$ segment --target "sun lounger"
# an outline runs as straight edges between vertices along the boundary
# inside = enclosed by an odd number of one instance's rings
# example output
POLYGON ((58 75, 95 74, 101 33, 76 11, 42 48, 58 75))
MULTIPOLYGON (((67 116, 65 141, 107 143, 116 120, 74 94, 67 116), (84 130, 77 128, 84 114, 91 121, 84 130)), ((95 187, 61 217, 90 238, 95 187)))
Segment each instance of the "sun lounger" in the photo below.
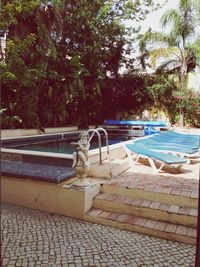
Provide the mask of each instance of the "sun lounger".
POLYGON ((161 151, 177 155, 184 157, 193 157, 200 156, 198 149, 191 149, 187 147, 175 144, 167 143, 163 143, 154 141, 150 138, 148 139, 143 139, 137 140, 133 143, 138 144, 146 145, 144 146, 147 148, 152 149, 156 151, 161 151))
POLYGON ((183 147, 179 147, 163 145, 158 145, 154 146, 146 146, 150 149, 153 149, 155 151, 160 151, 171 154, 177 155, 181 157, 188 157, 190 158, 195 157, 199 157, 200 155, 198 151, 199 150, 185 148, 183 147))
POLYGON ((187 163, 188 161, 187 159, 174 155, 162 152, 155 151, 151 149, 147 148, 143 145, 134 143, 135 144, 128 144, 124 145, 124 147, 128 156, 130 166, 134 166, 138 161, 140 158, 144 158, 148 160, 151 166, 155 172, 157 172, 161 171, 165 164, 166 165, 170 166, 174 166, 178 169, 180 169, 184 163, 187 163), (161 166, 158 168, 157 169, 155 162, 157 161, 161 162, 161 166), (137 156, 136 160, 134 161, 132 157, 132 153, 136 154, 137 156))
POLYGON ((186 148, 191 149, 199 149, 199 145, 200 145, 198 137, 197 139, 195 138, 179 137, 175 137, 168 135, 167 135, 163 133, 158 133, 160 134, 155 134, 146 139, 144 142, 153 142, 159 144, 173 146, 186 148))
POLYGON ((196 140, 194 139, 199 140, 200 136, 200 135, 196 134, 192 134, 182 133, 174 131, 166 131, 161 133, 164 135, 167 135, 172 137, 185 138, 191 139, 196 140))

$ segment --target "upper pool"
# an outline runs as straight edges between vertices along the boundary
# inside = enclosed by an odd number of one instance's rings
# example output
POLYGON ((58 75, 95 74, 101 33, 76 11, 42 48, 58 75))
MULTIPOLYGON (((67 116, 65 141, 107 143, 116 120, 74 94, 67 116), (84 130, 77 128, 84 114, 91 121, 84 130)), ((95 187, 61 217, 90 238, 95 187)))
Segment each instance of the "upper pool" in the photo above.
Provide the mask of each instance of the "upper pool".
MULTIPOLYGON (((76 142, 80 140, 80 131, 75 132, 70 132, 50 134, 11 138, 6 138, 2 140, 1 161, 2 159, 2 170, 3 175, 14 177, 18 177, 49 181, 60 182, 75 176, 74 170, 72 167, 73 160, 72 153, 76 150, 71 144, 71 142, 76 142), (52 170, 49 173, 48 170, 52 170)), ((91 153, 89 153, 91 164, 99 164, 101 160, 108 159, 108 151, 106 148, 105 135, 101 135, 102 150, 99 150, 98 135, 93 137, 90 143, 90 147, 91 153)), ((124 151, 119 143, 129 140, 129 136, 116 136, 108 135, 109 145, 111 145, 109 151, 109 157, 115 157, 117 153, 117 158, 124 157, 124 151)))
MULTIPOLYGON (((33 138, 24 138, 8 140, 3 145, 4 148, 10 148, 19 150, 36 151, 45 152, 56 153, 67 154, 71 154, 74 152, 74 148, 71 144, 71 142, 77 142, 79 139, 79 134, 75 133, 73 134, 75 135, 69 134, 59 134, 50 136, 46 136, 46 138, 37 137, 33 138)), ((115 136, 114 138, 112 137, 108 139, 109 143, 109 145, 116 144, 125 141, 129 140, 128 139, 127 137, 115 136)), ((93 138, 90 144, 90 150, 93 149, 98 148, 99 146, 97 138, 93 138)), ((101 138, 102 146, 106 146, 105 138, 102 134, 101 138)))

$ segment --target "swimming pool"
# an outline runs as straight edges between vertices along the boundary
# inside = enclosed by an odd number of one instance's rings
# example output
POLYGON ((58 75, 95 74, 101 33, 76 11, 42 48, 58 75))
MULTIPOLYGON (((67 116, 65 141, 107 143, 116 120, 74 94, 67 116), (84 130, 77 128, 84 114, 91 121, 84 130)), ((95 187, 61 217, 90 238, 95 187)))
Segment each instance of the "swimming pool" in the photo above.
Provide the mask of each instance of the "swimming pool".
MULTIPOLYGON (((36 151, 45 152, 56 153, 67 154, 71 154, 74 152, 74 148, 71 144, 71 142, 77 142, 79 139, 79 134, 81 133, 74 133, 73 136, 70 132, 70 134, 61 134, 50 136, 46 136, 46 138, 36 137, 38 138, 25 138, 8 140, 7 142, 4 142, 3 147, 6 148, 10 148, 18 150, 36 151)), ((108 139, 109 145, 116 144, 128 140, 128 137, 114 136, 116 137, 112 137, 112 139, 108 139)), ((93 138, 90 144, 90 150, 94 149, 99 147, 98 140, 97 138, 93 138)), ((101 141, 102 147, 106 146, 106 141, 104 136, 101 136, 101 141)))
MULTIPOLYGON (((5 176, 15 176, 33 179, 39 179, 54 180, 54 175, 58 182, 65 180, 68 178, 74 177, 74 171, 72 167, 73 158, 72 153, 75 151, 73 146, 69 143, 80 141, 80 131, 70 132, 32 136, 20 137, 3 139, 1 153, 2 171, 5 176), (50 174, 46 172, 51 168, 50 174)), ((91 146, 89 152, 89 158, 90 162, 94 167, 90 175, 96 177, 101 174, 101 177, 106 177, 111 175, 111 171, 107 171, 107 168, 103 173, 102 169, 97 175, 95 167, 100 165, 103 166, 102 161, 105 160, 122 159, 126 156, 121 142, 128 141, 130 137, 126 136, 117 136, 109 138, 109 151, 106 145, 105 136, 101 135, 102 149, 99 148, 98 138, 92 138, 91 146)), ((111 168, 112 166, 107 167, 111 168)))

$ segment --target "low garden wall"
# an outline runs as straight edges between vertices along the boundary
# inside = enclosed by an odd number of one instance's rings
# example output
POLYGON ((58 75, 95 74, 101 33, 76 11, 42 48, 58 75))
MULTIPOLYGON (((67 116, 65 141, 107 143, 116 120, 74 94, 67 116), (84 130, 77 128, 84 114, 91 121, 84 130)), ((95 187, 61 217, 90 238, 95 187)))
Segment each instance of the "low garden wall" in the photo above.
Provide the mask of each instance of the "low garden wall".
POLYGON ((74 218, 83 219, 84 213, 91 209, 94 197, 99 193, 100 189, 100 184, 91 185, 90 187, 83 189, 63 183, 57 184, 49 182, 44 181, 39 181, 28 179, 2 176, 1 179, 1 202, 14 205, 21 206, 28 208, 49 212, 54 214, 58 214, 72 217, 74 218), (62 187, 67 185, 67 188, 62 187))
POLYGON ((10 138, 24 136, 38 135, 46 133, 47 134, 52 133, 56 133, 70 131, 76 131, 77 129, 77 127, 53 127, 51 128, 44 128, 45 132, 43 132, 38 129, 5 129, 1 131, 1 138, 10 138))

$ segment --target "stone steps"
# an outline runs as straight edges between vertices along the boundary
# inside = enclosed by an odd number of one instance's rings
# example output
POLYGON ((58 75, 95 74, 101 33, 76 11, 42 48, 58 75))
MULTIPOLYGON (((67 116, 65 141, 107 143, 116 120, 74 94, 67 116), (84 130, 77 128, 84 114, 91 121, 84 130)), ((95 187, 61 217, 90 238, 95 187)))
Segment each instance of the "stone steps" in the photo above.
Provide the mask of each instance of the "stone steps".
POLYGON ((127 214, 139 217, 148 218, 157 220, 159 217, 159 220, 194 227, 196 227, 197 223, 197 212, 198 214, 197 208, 194 208, 185 206, 181 206, 169 204, 165 204, 158 202, 147 200, 138 199, 125 196, 120 196, 116 194, 111 194, 101 193, 96 196, 93 202, 93 208, 100 209, 107 211, 127 214))
POLYGON ((196 243, 196 229, 192 227, 174 224, 157 220, 153 220, 126 214, 123 214, 115 212, 110 212, 99 209, 92 208, 91 210, 87 212, 85 216, 85 220, 95 223, 106 225, 117 228, 131 231, 152 236, 166 239, 183 243, 195 245, 196 243))
POLYGON ((128 180, 130 179, 122 180, 122 179, 114 181, 109 181, 105 183, 101 186, 101 193, 115 194, 135 198, 137 199, 153 201, 168 204, 182 206, 186 206, 194 208, 198 208, 198 181, 185 181, 182 179, 171 178, 171 179, 165 177, 159 176, 161 177, 151 179, 153 175, 146 175, 146 180, 136 179, 128 180))
POLYGON ((133 173, 129 175, 125 174, 120 176, 119 178, 110 180, 101 185, 101 191, 94 199, 92 209, 85 214, 85 219, 89 221, 139 233, 166 239, 194 245, 196 241, 197 210, 198 206, 198 181, 193 179, 188 179, 173 177, 133 173))

